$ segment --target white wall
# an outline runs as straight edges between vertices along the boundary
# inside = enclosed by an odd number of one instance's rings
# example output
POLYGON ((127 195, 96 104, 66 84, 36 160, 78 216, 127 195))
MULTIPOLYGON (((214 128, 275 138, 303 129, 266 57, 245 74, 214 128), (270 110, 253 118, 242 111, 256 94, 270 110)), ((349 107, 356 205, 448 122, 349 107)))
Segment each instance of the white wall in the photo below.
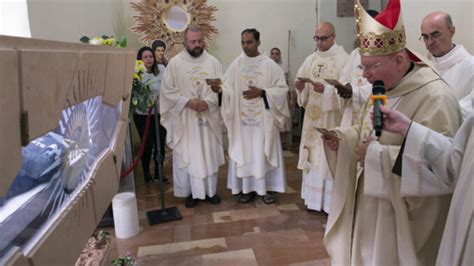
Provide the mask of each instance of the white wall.
POLYGON ((31 37, 28 15, 27 2, 26 0, 2 0, 0 3, 0 34, 3 35, 13 36, 20 37, 31 37))
POLYGON ((443 11, 450 14, 456 28, 456 33, 453 42, 462 44, 471 54, 474 54, 474 0, 402 0, 402 12, 407 36, 407 40, 410 47, 422 54, 426 54, 426 50, 423 42, 417 41, 421 33, 420 26, 423 18, 432 11, 443 11))
MULTIPOLYGON (((421 33, 420 30, 421 20, 429 13, 435 11, 443 11, 451 14, 456 28, 456 34, 453 42, 462 44, 471 54, 474 54, 474 0, 401 0, 403 18, 409 47, 425 55, 426 51, 423 43, 417 40, 421 33)), ((320 0, 320 21, 328 21, 334 24, 336 28, 337 36, 336 41, 345 47, 346 51, 352 50, 352 42, 355 37, 354 30, 354 18, 342 18, 336 17, 336 0, 320 0)), ((388 1, 373 0, 369 0, 369 8, 379 11, 383 8, 382 3, 388 1)))
MULTIPOLYGON (((310 54, 315 48, 315 43, 312 39, 317 21, 316 12, 317 5, 320 14, 319 21, 330 21, 335 25, 337 34, 336 41, 345 47, 346 51, 351 51, 354 38, 354 17, 336 18, 336 0, 208 0, 209 4, 218 7, 215 24, 219 31, 214 41, 210 46, 210 51, 221 60, 225 68, 241 52, 240 41, 240 34, 243 29, 249 27, 256 27, 261 33, 261 47, 267 54, 270 48, 276 46, 282 50, 283 60, 287 63, 288 45, 288 30, 292 31, 290 71, 293 77, 306 56, 310 54)), ((38 38, 73 42, 77 42, 82 35, 97 36, 102 34, 118 36, 127 35, 130 47, 138 48, 143 45, 137 40, 139 36, 128 29, 134 24, 131 18, 134 14, 129 5, 129 0, 27 0, 32 38, 38 38)), ((472 33, 474 26, 474 0, 402 0, 402 8, 409 44, 420 52, 425 53, 423 45, 417 39, 420 34, 419 26, 423 17, 428 13, 435 10, 442 10, 451 13, 457 30, 455 41, 464 45, 470 52, 474 54, 474 37, 472 33)), ((382 0, 369 0, 369 8, 380 10, 382 0)))
MULTIPOLYGON (((235 57, 241 53, 240 38, 241 31, 246 28, 257 28, 261 34, 261 49, 267 53, 274 46, 281 48, 284 63, 288 63, 288 33, 291 29, 290 50, 291 48, 290 73, 294 77, 297 70, 307 56, 314 51, 316 44, 312 38, 317 21, 316 10, 318 3, 322 21, 331 21, 336 25, 338 42, 345 46, 346 50, 352 50, 352 42, 354 38, 353 27, 354 23, 353 18, 336 18, 336 0, 208 0, 209 4, 217 7, 215 26, 219 32, 214 41, 210 45, 210 52, 221 60, 225 69, 235 57)), ((28 5, 32 36, 38 38, 73 42, 77 42, 81 36, 86 35, 91 37, 104 34, 118 36, 127 35, 129 47, 139 48, 142 44, 138 40, 139 36, 129 30, 133 23, 132 17, 136 13, 130 8, 128 0, 28 0, 28 5)), ((370 0, 379 4, 380 0, 370 0)))
POLYGON ((119 0, 28 0, 28 7, 31 31, 31 37, 36 38, 62 41, 73 42, 79 42, 80 37, 85 35, 91 37, 106 35, 119 37, 125 34, 128 30, 125 26, 124 8, 123 1, 119 0))
POLYGON ((303 61, 305 57, 311 53, 315 48, 315 44, 311 37, 314 35, 314 27, 316 24, 316 0, 213 0, 209 0, 209 4, 216 6, 218 10, 216 14, 217 23, 215 24, 219 32, 215 40, 210 47, 210 52, 220 59, 225 69, 242 51, 240 42, 241 40, 241 32, 246 28, 256 28, 261 34, 261 50, 268 54, 271 48, 278 47, 282 52, 282 57, 285 64, 288 62, 288 33, 291 29, 291 48, 290 73, 294 76, 299 66, 303 61))
MULTIPOLYGON (((320 14, 319 23, 324 21, 330 22, 335 25, 336 33, 336 43, 343 46, 345 48, 346 52, 350 53, 354 49, 355 29, 355 21, 354 17, 337 17, 336 9, 337 7, 337 0, 319 0, 319 6, 320 14)), ((381 10, 380 4, 381 4, 380 0, 369 0, 369 9, 373 9, 379 11, 381 10)))
MULTIPOLYGON (((240 40, 240 34, 243 29, 255 27, 261 34, 261 49, 268 53, 271 48, 276 46, 281 49, 284 63, 288 63, 288 31, 291 31, 290 47, 291 51, 290 66, 290 73, 293 79, 299 67, 307 56, 314 51, 316 44, 312 38, 314 34, 314 30, 317 23, 316 8, 320 15, 320 21, 329 21, 335 25, 337 33, 337 42, 345 47, 346 51, 350 52, 353 48, 354 32, 354 17, 336 18, 336 0, 209 0, 209 4, 216 6, 218 10, 216 14, 217 23, 215 24, 219 32, 210 48, 211 53, 218 57, 226 68, 241 51, 240 40)), ((380 11, 380 0, 369 0, 369 7, 380 11)))

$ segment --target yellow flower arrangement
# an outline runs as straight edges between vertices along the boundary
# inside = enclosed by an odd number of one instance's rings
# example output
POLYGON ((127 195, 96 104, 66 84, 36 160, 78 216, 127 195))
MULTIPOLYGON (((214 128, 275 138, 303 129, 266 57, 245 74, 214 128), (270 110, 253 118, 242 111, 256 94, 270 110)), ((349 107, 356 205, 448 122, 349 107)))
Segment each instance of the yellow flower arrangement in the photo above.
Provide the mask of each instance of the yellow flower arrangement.
POLYGON ((133 82, 132 87, 132 94, 130 112, 132 114, 138 109, 140 112, 145 113, 147 112, 148 108, 154 106, 153 94, 151 90, 151 86, 150 82, 144 84, 142 81, 141 74, 143 74, 146 70, 145 66, 142 60, 136 60, 135 65, 135 70, 133 82))
POLYGON ((110 36, 102 35, 104 36, 97 36, 91 39, 89 37, 85 36, 81 37, 80 40, 82 43, 86 43, 96 45, 109 46, 113 47, 124 48, 127 46, 127 42, 126 37, 123 37, 118 40, 113 37, 113 36, 108 37, 110 36))
MULTIPOLYGON (((143 84, 141 75, 147 70, 142 60, 136 60, 135 65, 135 70, 133 75, 132 90, 132 96, 130 104, 130 114, 133 114, 137 109, 141 112, 146 113, 150 107, 153 107, 155 103, 151 89, 152 81, 143 84)), ((121 37, 119 41, 112 36, 111 37, 104 35, 102 36, 98 36, 91 39, 86 36, 81 37, 80 41, 87 44, 107 46, 125 48, 127 44, 127 41, 125 37, 121 37)))
POLYGON ((145 72, 146 70, 144 63, 142 60, 136 60, 135 65, 135 72, 134 77, 136 77, 141 80, 141 78, 139 74, 137 73, 141 73, 140 74, 145 72))

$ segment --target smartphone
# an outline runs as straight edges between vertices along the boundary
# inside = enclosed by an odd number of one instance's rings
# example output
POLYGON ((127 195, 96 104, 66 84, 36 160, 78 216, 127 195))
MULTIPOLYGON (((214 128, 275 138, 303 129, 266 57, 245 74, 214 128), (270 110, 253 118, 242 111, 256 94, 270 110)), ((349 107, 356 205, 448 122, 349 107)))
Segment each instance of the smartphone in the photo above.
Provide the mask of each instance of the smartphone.
POLYGON ((315 127, 315 129, 323 135, 329 138, 334 139, 340 140, 340 138, 338 137, 336 132, 334 131, 329 130, 324 128, 315 127))
POLYGON ((303 82, 308 83, 306 82, 312 83, 311 79, 310 78, 298 77, 297 78, 297 79, 303 82))
POLYGON ((335 87, 342 86, 340 87, 344 87, 344 85, 337 80, 333 79, 324 79, 327 83, 335 87))
POLYGON ((325 81, 336 88, 338 94, 342 96, 347 94, 351 95, 352 93, 352 91, 348 90, 343 84, 336 80, 332 79, 325 79, 325 81))
POLYGON ((206 83, 209 85, 214 85, 214 84, 218 85, 222 84, 221 80, 218 78, 214 78, 210 79, 205 79, 206 83))

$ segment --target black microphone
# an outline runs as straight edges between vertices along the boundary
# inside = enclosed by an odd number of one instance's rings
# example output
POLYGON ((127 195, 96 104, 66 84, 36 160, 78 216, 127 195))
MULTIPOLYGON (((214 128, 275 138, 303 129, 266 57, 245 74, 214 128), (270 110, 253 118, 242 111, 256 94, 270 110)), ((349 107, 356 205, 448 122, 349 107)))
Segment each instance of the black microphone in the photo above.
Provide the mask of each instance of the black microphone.
POLYGON ((374 115, 374 124, 375 136, 380 137, 382 133, 383 125, 383 115, 379 108, 381 104, 382 105, 385 105, 386 101, 384 82, 380 80, 376 80, 373 84, 373 86, 371 100, 374 107, 373 109, 374 115))

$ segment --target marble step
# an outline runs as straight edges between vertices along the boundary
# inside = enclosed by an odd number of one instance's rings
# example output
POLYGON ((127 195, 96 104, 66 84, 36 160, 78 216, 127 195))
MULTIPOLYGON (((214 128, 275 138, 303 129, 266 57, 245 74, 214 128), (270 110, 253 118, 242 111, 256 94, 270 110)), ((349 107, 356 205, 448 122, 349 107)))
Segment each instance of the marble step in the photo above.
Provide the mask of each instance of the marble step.
POLYGON ((139 258, 139 262, 140 266, 149 265, 187 265, 191 266, 200 265, 210 266, 233 265, 237 265, 248 266, 258 265, 254 254, 252 249, 241 249, 243 250, 238 250, 221 252, 209 254, 190 256, 185 256, 166 258, 157 258, 153 256, 148 256, 139 258))
POLYGON ((322 243, 322 239, 317 240, 311 239, 307 232, 300 228, 290 230, 266 232, 256 232, 244 234, 244 235, 180 242, 166 244, 143 246, 138 248, 137 256, 146 261, 163 261, 176 262, 185 257, 192 258, 191 261, 201 261, 200 256, 251 249, 258 261, 265 262, 273 262, 277 264, 285 264, 296 261, 307 261, 322 258, 327 258, 326 252, 317 252, 317 250, 325 250, 321 247, 322 243))

